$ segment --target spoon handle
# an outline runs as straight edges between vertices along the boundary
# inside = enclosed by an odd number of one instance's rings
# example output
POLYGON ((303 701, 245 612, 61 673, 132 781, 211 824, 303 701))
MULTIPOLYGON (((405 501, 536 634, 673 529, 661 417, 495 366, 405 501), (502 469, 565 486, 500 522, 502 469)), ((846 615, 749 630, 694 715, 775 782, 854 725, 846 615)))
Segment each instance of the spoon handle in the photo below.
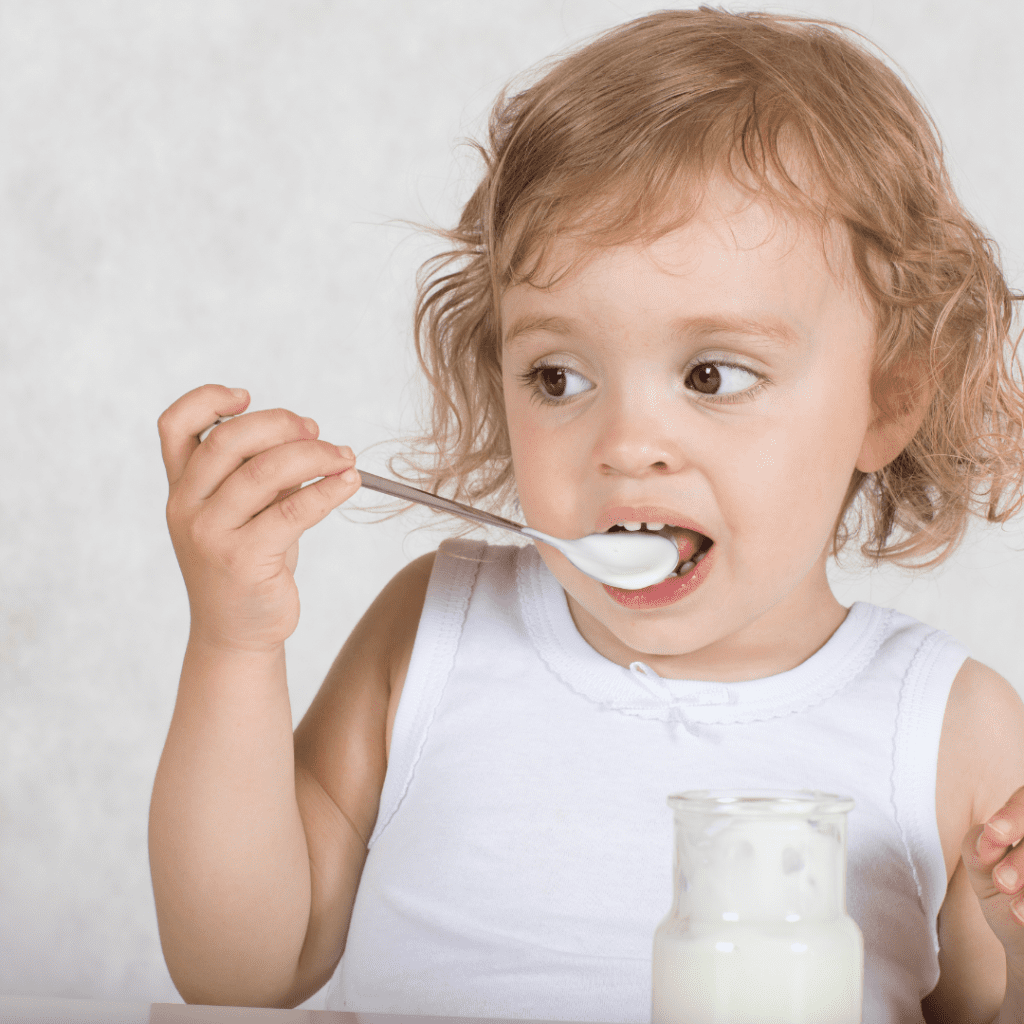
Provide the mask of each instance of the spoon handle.
POLYGON ((363 487, 394 497, 421 504, 436 510, 446 512, 468 520, 518 533, 523 532, 523 527, 519 524, 503 518, 407 485, 363 471, 359 471, 363 487))
MULTIPOLYGON (((412 502, 422 504, 435 510, 446 512, 485 525, 500 528, 516 533, 522 533, 524 529, 522 525, 506 519, 424 491, 405 484, 369 473, 360 471, 361 485, 371 490, 412 502)), ((214 424, 204 430, 199 436, 199 442, 204 441, 214 427, 234 416, 218 417, 214 424)), ((531 535, 546 539, 546 535, 531 530, 531 535)))

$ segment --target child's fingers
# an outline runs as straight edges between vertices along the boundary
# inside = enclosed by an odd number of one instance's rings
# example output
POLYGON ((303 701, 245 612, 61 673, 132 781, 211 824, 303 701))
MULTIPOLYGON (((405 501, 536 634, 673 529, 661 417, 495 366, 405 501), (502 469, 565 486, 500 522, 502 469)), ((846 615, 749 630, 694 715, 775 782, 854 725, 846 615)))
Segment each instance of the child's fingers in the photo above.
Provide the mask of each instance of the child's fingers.
MULTIPOLYGON (((319 431, 315 421, 281 408, 253 412, 225 420, 195 449, 178 481, 178 488, 182 493, 177 500, 187 506, 198 504, 217 492, 231 475, 250 460, 282 445, 317 438, 319 431)), ((294 486, 303 480, 293 479, 280 487, 294 486)), ((313 471, 305 479, 311 479, 324 473, 313 471)), ((274 491, 266 495, 266 505, 272 500, 274 491)))
POLYGON ((269 506, 244 529, 258 536, 259 549, 269 552, 285 552, 301 537, 302 533, 321 521, 333 510, 353 495, 361 485, 358 471, 351 467, 341 472, 326 477, 292 492, 269 506))
POLYGON ((199 442, 201 443, 205 440, 215 427, 229 419, 235 418, 231 416, 219 416, 215 422, 200 433, 198 437, 199 442))
POLYGON ((163 459, 169 483, 173 484, 181 477, 192 454, 199 445, 198 435, 222 416, 236 415, 245 409, 249 402, 249 394, 243 389, 230 389, 220 385, 208 384, 192 390, 177 400, 161 414, 157 422, 163 459))
POLYGON ((1019 892, 1024 884, 1024 817, 1024 786, 1015 792, 1003 807, 984 824, 971 829, 965 838, 961 852, 965 868, 979 898, 986 898, 999 892, 1004 893, 1019 892), (1019 881, 1013 881, 1008 869, 1013 870, 1019 881))
POLYGON ((341 449, 324 441, 309 439, 282 444, 260 452, 248 459, 226 478, 217 489, 215 499, 204 506, 198 517, 202 531, 211 531, 214 535, 241 528, 271 505, 292 500, 294 490, 309 481, 342 473, 354 465, 355 460, 350 448, 341 449))

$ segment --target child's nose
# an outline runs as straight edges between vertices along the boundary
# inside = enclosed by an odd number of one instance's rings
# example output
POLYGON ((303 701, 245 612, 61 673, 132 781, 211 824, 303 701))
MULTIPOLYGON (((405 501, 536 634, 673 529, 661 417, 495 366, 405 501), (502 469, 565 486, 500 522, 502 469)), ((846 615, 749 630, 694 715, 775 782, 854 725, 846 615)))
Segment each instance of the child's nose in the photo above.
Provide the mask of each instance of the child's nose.
POLYGON ((653 400, 648 396, 635 396, 632 400, 622 401, 607 409, 597 440, 594 454, 601 472, 629 476, 641 476, 676 472, 684 466, 685 456, 681 440, 672 429, 672 419, 662 403, 653 400))

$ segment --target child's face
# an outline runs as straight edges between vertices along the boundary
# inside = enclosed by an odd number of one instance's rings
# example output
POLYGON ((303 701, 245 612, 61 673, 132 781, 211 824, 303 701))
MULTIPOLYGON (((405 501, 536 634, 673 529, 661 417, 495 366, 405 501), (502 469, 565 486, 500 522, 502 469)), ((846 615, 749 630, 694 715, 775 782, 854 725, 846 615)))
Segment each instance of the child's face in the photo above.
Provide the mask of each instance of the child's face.
MULTIPOLYGON (((502 301, 504 392, 517 488, 526 522, 540 530, 566 539, 602 531, 622 521, 681 523, 684 519, 715 541, 695 588, 682 587, 666 602, 612 592, 542 544, 541 555, 564 589, 577 627, 592 646, 619 665, 642 659, 666 677, 732 681, 772 675, 802 662, 828 639, 846 614, 829 590, 825 568, 832 533, 872 415, 869 376, 874 343, 873 317, 856 283, 844 241, 836 234, 830 239, 827 264, 819 230, 745 199, 732 186, 719 182, 696 217, 646 248, 637 245, 598 250, 582 267, 547 290, 523 284, 508 290, 502 301)), ((553 252, 552 268, 571 251, 564 247, 553 252)))

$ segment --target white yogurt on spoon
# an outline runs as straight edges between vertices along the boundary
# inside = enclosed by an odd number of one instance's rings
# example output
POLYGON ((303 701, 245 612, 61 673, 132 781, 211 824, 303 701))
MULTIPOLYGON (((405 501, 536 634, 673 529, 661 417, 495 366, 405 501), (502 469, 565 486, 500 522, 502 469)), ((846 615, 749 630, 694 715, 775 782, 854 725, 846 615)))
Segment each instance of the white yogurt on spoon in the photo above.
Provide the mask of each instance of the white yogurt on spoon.
POLYGON ((656 533, 626 532, 593 534, 569 541, 553 537, 525 526, 521 532, 556 548, 578 569, 601 582, 621 589, 638 590, 661 582, 674 572, 679 561, 679 550, 674 540, 656 533))

